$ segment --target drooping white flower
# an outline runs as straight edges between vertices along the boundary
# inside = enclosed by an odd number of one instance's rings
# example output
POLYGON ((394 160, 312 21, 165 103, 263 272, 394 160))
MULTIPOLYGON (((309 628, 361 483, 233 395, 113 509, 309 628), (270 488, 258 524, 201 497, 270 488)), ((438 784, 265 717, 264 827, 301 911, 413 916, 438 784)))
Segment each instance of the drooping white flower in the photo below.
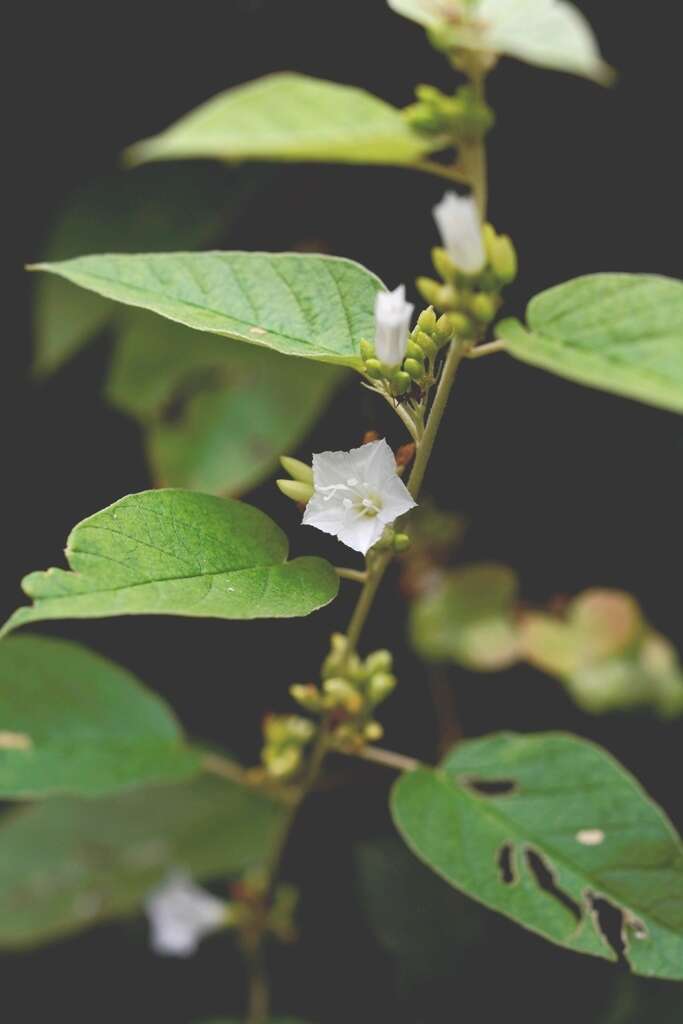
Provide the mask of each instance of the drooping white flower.
POLYGON ((463 197, 452 191, 448 191, 433 209, 433 216, 442 239, 443 246, 459 270, 467 274, 476 274, 485 266, 486 256, 479 213, 473 196, 463 197))
POLYGON ((334 536, 351 548, 364 554, 379 540, 385 528, 401 515, 415 507, 416 503, 397 474, 394 454, 384 439, 371 442, 347 452, 326 452, 313 455, 314 493, 305 510, 303 522, 334 536))
POLYGON ((375 350, 377 358, 388 366, 395 366, 400 364, 405 356, 414 306, 405 300, 405 286, 401 285, 392 292, 377 292, 375 304, 375 350))
POLYGON ((189 876, 181 872, 173 872, 169 877, 150 893, 144 903, 151 927, 150 944, 155 953, 186 958, 195 952, 202 938, 219 928, 227 922, 227 907, 225 903, 194 883, 189 876))

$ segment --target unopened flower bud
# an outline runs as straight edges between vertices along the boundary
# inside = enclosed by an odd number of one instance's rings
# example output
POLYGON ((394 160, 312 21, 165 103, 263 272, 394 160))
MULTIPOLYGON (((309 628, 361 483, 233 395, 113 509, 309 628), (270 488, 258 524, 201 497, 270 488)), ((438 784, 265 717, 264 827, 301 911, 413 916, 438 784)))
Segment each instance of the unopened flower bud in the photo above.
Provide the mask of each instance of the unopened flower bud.
POLYGON ((452 335, 461 338, 468 338, 472 333, 472 325, 470 319, 465 314, 458 312, 451 312, 446 314, 451 328, 452 335))
POLYGON ((357 714, 361 711, 363 704, 363 699, 359 692, 346 680, 342 678, 329 678, 323 684, 323 689, 328 700, 326 702, 329 707, 342 707, 351 714, 357 714))
POLYGON ((384 374, 383 373, 382 365, 377 358, 369 358, 366 362, 364 367, 366 375, 372 379, 378 380, 382 378, 384 374))
POLYGON ((433 306, 430 305, 427 309, 423 310, 417 320, 417 327, 421 330, 429 334, 435 329, 437 322, 437 318, 433 306))
POLYGON ((424 358, 424 351, 411 339, 408 343, 406 351, 406 357, 420 361, 424 358))
POLYGON ((394 548, 397 553, 402 553, 408 550, 411 545, 411 538, 406 533, 399 533, 394 535, 394 548))
POLYGON ((459 295, 455 288, 452 284, 447 284, 440 287, 437 298, 437 304, 441 309, 449 311, 455 309, 459 301, 459 295))
POLYGON ((376 742, 382 738, 384 731, 379 722, 371 721, 366 724, 363 734, 364 738, 367 742, 376 742))
POLYGON ((385 649, 380 649, 367 656, 365 663, 365 669, 371 675, 378 672, 390 672, 393 665, 393 658, 390 651, 385 649))
POLYGON ((433 358, 437 355, 438 349, 433 339, 429 335, 422 331, 418 331, 414 336, 415 343, 419 346, 422 351, 422 353, 428 357, 433 358))
POLYGON ((456 278, 458 273, 458 269, 447 251, 441 247, 433 247, 431 254, 434 268, 439 275, 447 282, 452 283, 456 278))
POLYGON ((412 378, 406 371, 399 371, 394 373, 391 380, 391 391, 394 396, 399 396, 405 394, 409 389, 412 383, 412 378))
POLYGON ((438 298, 441 287, 440 283, 433 279, 428 277, 421 276, 416 279, 416 287, 424 299, 432 305, 438 305, 438 298))
POLYGON ((299 460, 286 456, 281 456, 280 461, 282 466, 294 480, 305 483, 313 484, 313 472, 311 466, 299 460))
POLYGON ((485 265, 486 257, 479 214, 476 202, 472 196, 463 197, 452 191, 448 191, 440 202, 432 210, 444 247, 456 267, 465 274, 477 274, 485 265))
POLYGON ((308 503, 314 492, 313 485, 296 480, 277 479, 276 484, 280 491, 287 497, 299 503, 308 503))
POLYGON ((496 242, 490 260, 491 265, 497 276, 503 284, 508 284, 512 282, 517 275, 518 264, 516 251, 513 243, 508 235, 497 236, 496 242))
POLYGON ((424 364, 412 358, 408 358, 404 360, 403 367, 404 371, 414 380, 417 381, 421 380, 424 376, 425 371, 424 364))
POLYGON ((437 342, 442 345, 448 342, 452 337, 454 332, 451 320, 451 314, 442 314, 437 323, 435 332, 437 342))
POLYGON ((377 292, 375 304, 375 347, 377 358, 388 366, 395 366, 400 364, 404 358, 414 306, 405 300, 405 287, 401 285, 392 292, 377 292))
POLYGON ((375 354, 374 346, 369 341, 365 339, 361 339, 360 344, 360 351, 361 357, 365 360, 372 358, 375 354))
POLYGON ((483 293, 478 293, 472 297, 470 304, 470 308, 476 319, 483 323, 489 323, 494 317, 497 310, 497 304, 494 299, 490 295, 483 293))
POLYGON ((301 749, 294 746, 290 746, 285 748, 273 749, 266 747, 263 752, 262 758, 266 769, 269 775, 275 778, 284 778, 294 773, 300 765, 302 758, 302 754, 301 749))
POLYGON ((368 686, 368 695, 372 704, 376 705, 387 699, 396 687, 397 681, 394 675, 386 673, 377 673, 371 677, 368 686))
POLYGON ((289 689, 290 696, 306 710, 313 712, 317 712, 321 709, 322 703, 321 695, 317 687, 313 684, 293 684, 289 689))

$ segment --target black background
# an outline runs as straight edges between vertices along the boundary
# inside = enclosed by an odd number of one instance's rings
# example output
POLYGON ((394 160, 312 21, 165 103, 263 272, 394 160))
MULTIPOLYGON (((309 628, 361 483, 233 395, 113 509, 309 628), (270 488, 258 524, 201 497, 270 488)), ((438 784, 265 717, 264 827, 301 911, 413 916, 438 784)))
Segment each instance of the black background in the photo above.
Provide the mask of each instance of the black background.
MULTIPOLYGON (((292 69, 369 88, 397 105, 406 105, 418 80, 451 88, 451 74, 414 25, 392 15, 381 0, 240 0, 204 1, 172 9, 164 3, 9 8, 4 163, 9 175, 3 247, 3 351, 0 402, 2 505, 0 612, 3 618, 21 601, 18 580, 28 571, 58 562, 68 530, 84 516, 149 483, 135 426, 106 407, 99 394, 107 363, 106 342, 85 351, 45 385, 31 383, 30 283, 21 266, 39 255, 53 213, 68 192, 114 166, 122 147, 159 129, 220 89, 274 70, 292 69)), ((652 622, 682 648, 680 530, 683 427, 676 416, 554 379, 502 356, 465 367, 430 470, 428 489, 443 506, 464 512, 471 524, 461 557, 502 560, 520 571, 524 596, 535 601, 598 584, 635 592, 652 622)), ((678 121, 679 59, 674 3, 657 0, 644 5, 583 0, 608 59, 621 72, 617 87, 608 91, 581 80, 504 61, 491 79, 490 95, 499 120, 491 139, 491 220, 518 243, 522 270, 505 309, 521 316, 526 298, 549 285, 591 270, 680 272, 678 121)), ((492 1020, 503 1012, 533 1021, 602 1021, 618 969, 554 948, 493 914, 483 914, 485 944, 445 983, 426 987, 415 1003, 394 993, 391 964, 375 943, 354 900, 349 838, 387 833, 385 772, 369 768, 349 787, 308 807, 288 860, 289 876, 307 883, 303 945, 274 957, 276 1006, 323 1022, 492 1020)), ((288 708, 287 684, 314 677, 330 631, 344 623, 354 595, 346 589, 339 601, 309 621, 261 625, 143 618, 60 624, 52 632, 84 642, 130 667, 170 700, 189 730, 254 760, 264 708, 288 708)), ((183 1024, 242 1007, 242 973, 226 939, 215 939, 190 963, 159 961, 148 952, 142 924, 116 925, 31 955, 0 958, 2 1014, 17 1024, 58 1017, 74 1022, 144 1020, 183 1024)), ((436 239, 428 210, 444 191, 438 180, 401 170, 306 166, 285 169, 230 237, 233 247, 281 249, 318 239, 331 251, 361 260, 392 286, 429 270, 428 251, 436 239)), ((500 728, 566 728, 601 741, 637 774, 678 823, 683 825, 680 779, 682 727, 624 715, 598 719, 579 715, 555 683, 527 669, 489 677, 452 672, 462 719, 468 736, 500 728)), ((367 649, 386 644, 399 650, 402 685, 386 709, 387 745, 425 757, 432 756, 435 729, 419 666, 404 647, 402 607, 389 585, 366 635, 367 649)), ((315 434, 314 450, 352 447, 370 427, 388 427, 373 403, 352 387, 335 400, 315 434)), ((249 497, 291 532, 294 551, 342 556, 332 540, 297 528, 297 513, 268 484, 249 497)))

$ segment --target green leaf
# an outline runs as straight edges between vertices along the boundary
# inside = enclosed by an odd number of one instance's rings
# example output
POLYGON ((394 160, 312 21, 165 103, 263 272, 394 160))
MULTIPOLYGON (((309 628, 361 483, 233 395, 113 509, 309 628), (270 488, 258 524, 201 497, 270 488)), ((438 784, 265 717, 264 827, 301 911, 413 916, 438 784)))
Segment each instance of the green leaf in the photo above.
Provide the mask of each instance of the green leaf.
POLYGON ((609 81, 613 72, 602 60, 594 34, 587 20, 575 5, 564 0, 388 0, 389 6, 397 13, 421 24, 434 33, 439 45, 454 49, 463 48, 511 56, 540 67, 569 72, 602 82, 609 81))
POLYGON ((199 756, 185 745, 178 723, 166 705, 121 667, 77 645, 60 640, 33 636, 14 638, 0 644, 0 798, 49 797, 62 794, 98 796, 136 785, 174 781, 192 776, 199 770, 199 756))
POLYGON ((430 589, 413 603, 410 624, 412 642, 418 653, 426 659, 438 661, 449 660, 468 668, 483 671, 499 670, 516 662, 520 654, 516 617, 517 581, 513 570, 501 565, 485 564, 465 567, 446 572, 435 588, 430 589))
POLYGON ((0 636, 24 624, 53 619, 96 618, 134 614, 163 614, 230 619, 278 618, 306 615, 330 602, 337 595, 339 580, 333 568, 321 558, 301 557, 287 563, 288 543, 284 534, 264 513, 243 503, 180 490, 146 491, 123 498, 78 524, 68 537, 66 553, 71 572, 59 568, 29 574, 21 585, 34 604, 16 610, 0 632, 0 636))
POLYGON ((146 313, 134 311, 126 318, 110 374, 107 393, 114 405, 138 418, 145 428, 147 456, 156 482, 216 494, 239 495, 262 481, 277 467, 279 456, 296 449, 344 376, 340 369, 310 361, 290 360, 266 349, 240 345, 226 345, 222 339, 197 332, 146 313))
POLYGON ((635 399, 679 413, 683 412, 683 282, 661 276, 614 273, 584 276, 549 289, 532 299, 527 311, 529 331, 512 319, 502 321, 496 328, 497 336, 505 339, 507 349, 514 357, 573 381, 635 399))
POLYGON ((391 797, 395 824, 414 853, 453 886, 561 946, 610 960, 618 959, 598 920, 605 901, 621 914, 624 955, 635 973, 672 979, 683 979, 683 845, 662 811, 650 801, 635 779, 598 746, 568 735, 550 733, 527 736, 505 733, 460 743, 436 770, 421 769, 399 778, 391 797))
POLYGON ((33 946, 136 911, 148 893, 171 869, 182 868, 199 880, 233 876, 257 864, 266 855, 281 822, 282 808, 254 791, 228 781, 205 777, 192 782, 165 787, 147 788, 92 801, 73 799, 50 800, 3 817, 0 829, 0 947, 13 948, 33 946))
MULTIPOLYGON (((254 186, 244 172, 229 171, 210 164, 142 168, 133 172, 114 174, 91 183, 71 196, 57 214, 44 248, 44 259, 51 261, 98 252, 157 251, 199 247, 209 242, 241 206, 254 186)), ((100 296, 77 289, 70 282, 50 276, 37 279, 35 291, 34 320, 36 343, 35 370, 44 375, 52 372, 106 326, 116 307, 100 296)))
POLYGON ((384 287, 379 279, 354 261, 321 255, 289 253, 208 252, 189 253, 89 256, 52 264, 39 264, 32 269, 44 270, 104 296, 133 307, 147 309, 187 327, 273 349, 281 353, 359 368, 360 364, 360 338, 374 334, 374 304, 376 293, 384 287))
POLYGON ((399 110, 361 89, 293 73, 277 73, 220 93, 181 119, 161 134, 138 143, 129 149, 128 156, 132 163, 183 158, 210 158, 228 161, 252 160, 337 162, 360 164, 411 165, 442 144, 425 138, 411 129, 403 119, 399 110))

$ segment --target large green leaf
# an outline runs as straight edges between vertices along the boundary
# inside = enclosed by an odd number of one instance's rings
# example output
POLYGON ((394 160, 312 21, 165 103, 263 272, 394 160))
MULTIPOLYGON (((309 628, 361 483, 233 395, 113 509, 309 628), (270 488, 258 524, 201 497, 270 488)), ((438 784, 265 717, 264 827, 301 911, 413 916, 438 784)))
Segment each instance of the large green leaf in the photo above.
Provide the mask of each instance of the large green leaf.
POLYGON ((538 66, 573 73, 604 82, 610 78, 611 70, 601 58, 595 37, 587 20, 575 5, 564 0, 388 0, 389 6, 398 13, 419 23, 435 33, 441 45, 508 55, 538 66))
POLYGON ((288 541, 282 531, 262 512, 242 503, 181 490, 158 490, 127 496, 78 524, 68 537, 66 553, 71 572, 56 568, 27 575, 21 585, 34 604, 15 611, 1 631, 0 635, 27 623, 52 619, 95 618, 134 614, 164 614, 231 619, 248 619, 305 616, 335 598, 339 581, 334 569, 323 558, 301 557, 287 563, 288 541))
POLYGON ((356 367, 360 367, 359 340, 374 333, 374 304, 376 293, 384 287, 379 279, 359 264, 346 259, 315 254, 236 252, 185 253, 88 256, 51 264, 38 264, 34 269, 43 270, 126 305, 149 310, 191 328, 270 348, 285 354, 356 367))
POLYGON ((498 337, 505 339, 508 351, 516 358, 574 381, 678 412, 683 412, 683 282, 661 276, 614 273, 583 276, 550 289, 533 298, 527 310, 528 332, 514 319, 503 320, 496 328, 498 337))
POLYGON ((223 92, 185 116, 161 134, 136 144, 127 152, 132 162, 189 158, 211 158, 229 161, 251 160, 340 162, 345 163, 411 165, 433 149, 443 147, 432 139, 427 139, 411 129, 403 119, 399 110, 361 89, 291 73, 277 73, 223 92))
POLYGON ((414 647, 424 658, 437 661, 450 660, 475 670, 490 671, 505 668, 518 660, 520 654, 516 615, 517 581, 514 571, 504 565, 482 564, 455 569, 445 574, 438 584, 416 600, 411 609, 411 635, 414 647))
POLYGON ((199 880, 235 875, 260 861, 267 853, 281 821, 282 808, 254 791, 227 781, 204 777, 193 782, 165 787, 147 788, 94 801, 72 799, 52 800, 4 816, 0 831, 0 947, 12 948, 36 945, 110 919, 132 914, 140 906, 148 892, 172 869, 184 869, 199 880))
POLYGON ((184 744, 179 726, 169 709, 124 669, 78 645, 55 639, 28 635, 0 642, 0 797, 14 799, 60 795, 97 796, 136 785, 172 781, 193 776, 199 769, 199 756, 184 744))
POLYGON ((617 956, 597 921, 605 902, 621 913, 623 953, 635 973, 673 979, 683 979, 683 845, 664 814, 647 797, 634 778, 599 747, 568 735, 550 733, 531 736, 500 734, 459 744, 436 770, 419 769, 399 779, 391 796, 394 819, 407 844, 424 862, 455 887, 554 942, 574 950, 615 961, 617 956))
MULTIPOLYGON (((89 184, 72 195, 57 214, 44 247, 44 259, 51 261, 100 252, 162 251, 199 247, 210 241, 244 202, 253 187, 253 168, 248 178, 245 172, 228 171, 213 164, 198 163, 143 168, 131 172, 114 174, 89 184)), ((46 374, 56 369, 109 322, 115 307, 102 297, 76 288, 67 281, 50 276, 36 281, 34 316, 37 352, 34 366, 39 373, 46 374)))
POLYGON ((216 494, 240 494, 262 481, 276 468, 279 456, 295 450, 343 377, 341 369, 311 361, 289 360, 275 352, 243 345, 226 345, 222 339, 191 330, 147 313, 131 310, 118 342, 108 384, 109 399, 119 408, 135 416, 144 426, 148 459, 155 479, 159 484, 216 494))

